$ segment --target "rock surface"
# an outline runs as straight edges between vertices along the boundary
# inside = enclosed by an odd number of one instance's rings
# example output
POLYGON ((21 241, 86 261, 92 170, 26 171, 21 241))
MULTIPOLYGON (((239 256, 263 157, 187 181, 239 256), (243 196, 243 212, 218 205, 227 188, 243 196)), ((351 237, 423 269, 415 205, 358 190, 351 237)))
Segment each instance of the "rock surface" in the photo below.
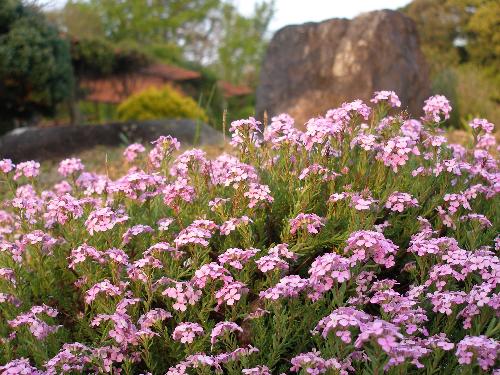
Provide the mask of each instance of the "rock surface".
POLYGON ((70 156, 80 151, 91 148, 97 145, 115 146, 129 142, 149 142, 156 139, 162 135, 170 135, 175 137, 183 144, 220 144, 223 140, 222 134, 205 124, 198 124, 192 120, 182 119, 180 120, 160 120, 137 122, 117 123, 101 125, 62 126, 47 128, 20 128, 9 133, 0 138, 0 159, 9 158, 16 162, 33 159, 38 160, 70 156))
POLYGON ((362 14, 352 20, 342 19, 332 19, 317 23, 309 23, 285 27, 276 32, 267 50, 262 68, 257 95, 256 111, 260 119, 266 109, 269 117, 286 111, 295 118, 299 126, 313 116, 323 115, 329 109, 334 108, 346 101, 357 99, 369 100, 375 90, 394 90, 399 96, 402 102, 402 108, 408 109, 411 114, 419 115, 424 101, 430 94, 427 65, 420 50, 416 27, 411 19, 396 11, 384 10, 362 14))

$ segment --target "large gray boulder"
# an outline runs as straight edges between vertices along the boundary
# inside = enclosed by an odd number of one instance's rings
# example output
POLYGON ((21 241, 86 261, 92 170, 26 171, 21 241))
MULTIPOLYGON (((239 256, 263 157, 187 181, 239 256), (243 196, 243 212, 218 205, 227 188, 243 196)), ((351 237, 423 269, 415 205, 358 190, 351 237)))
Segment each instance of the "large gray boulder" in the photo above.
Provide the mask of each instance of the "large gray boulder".
POLYGON ((322 115, 329 109, 357 98, 369 100, 375 90, 394 90, 400 97, 403 108, 407 108, 414 115, 420 114, 423 102, 429 95, 428 67, 420 50, 417 31, 413 21, 398 11, 383 10, 363 14, 351 20, 343 19, 332 19, 317 23, 309 23, 284 27, 275 34, 270 43, 263 62, 257 94, 256 110, 259 118, 266 109, 269 116, 285 112, 293 116, 299 125, 306 121, 311 117, 322 115))
POLYGON ((0 158, 10 158, 16 162, 33 159, 38 160, 71 156, 76 152, 91 148, 98 145, 115 146, 129 142, 149 142, 156 139, 162 135, 170 135, 177 138, 182 144, 211 145, 220 144, 223 140, 222 134, 209 126, 205 124, 186 119, 166 120, 136 121, 124 123, 116 123, 101 125, 62 126, 46 128, 27 127, 14 130, 0 138, 0 158))

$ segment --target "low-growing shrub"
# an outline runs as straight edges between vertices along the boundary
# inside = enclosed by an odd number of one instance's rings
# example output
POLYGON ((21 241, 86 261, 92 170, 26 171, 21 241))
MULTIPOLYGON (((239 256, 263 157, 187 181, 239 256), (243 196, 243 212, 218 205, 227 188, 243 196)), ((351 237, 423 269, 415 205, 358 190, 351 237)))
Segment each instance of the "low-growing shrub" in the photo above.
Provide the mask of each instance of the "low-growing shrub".
POLYGON ((9 160, 0 161, 1 187, 7 195, 0 216, 0 373, 4 374, 61 374, 65 373, 184 374, 461 374, 498 373, 500 322, 498 208, 499 175, 493 124, 479 118, 470 122, 475 143, 469 148, 449 143, 438 127, 452 109, 442 95, 427 99, 422 120, 410 119, 397 112, 400 102, 393 92, 377 92, 373 109, 357 99, 308 122, 304 132, 294 127, 293 119, 284 114, 273 118, 264 131, 253 117, 231 123, 233 155, 223 154, 211 161, 202 150, 194 149, 179 153, 179 144, 173 137, 160 137, 150 150, 139 143, 128 146, 123 155, 131 170, 116 181, 86 170, 78 158, 61 161, 58 171, 64 179, 46 191, 40 187, 38 162, 13 163, 9 160))
POLYGON ((185 118, 206 121, 208 120, 206 113, 197 104, 192 98, 182 94, 177 90, 169 86, 165 86, 163 89, 151 88, 139 93, 133 95, 118 106, 117 113, 119 118, 125 121, 134 120, 171 119, 185 118))

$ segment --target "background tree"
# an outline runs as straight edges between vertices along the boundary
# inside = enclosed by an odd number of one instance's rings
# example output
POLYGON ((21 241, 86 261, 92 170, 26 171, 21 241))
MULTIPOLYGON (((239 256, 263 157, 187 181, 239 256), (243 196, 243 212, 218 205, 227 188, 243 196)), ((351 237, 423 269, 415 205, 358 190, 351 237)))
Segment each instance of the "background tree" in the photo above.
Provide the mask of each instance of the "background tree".
POLYGON ((71 91, 72 83, 72 69, 70 61, 68 42, 60 37, 57 29, 49 24, 44 16, 35 7, 23 5, 19 0, 2 0, 0 4, 0 112, 1 116, 0 133, 5 132, 16 124, 26 123, 38 114, 47 115, 53 114, 57 104, 64 100, 71 91))
POLYGON ((105 38, 105 30, 98 13, 95 7, 88 2, 70 0, 60 9, 46 11, 47 19, 57 26, 59 30, 69 35, 78 36, 78 38, 105 38))
POLYGON ((414 0, 401 10, 415 21, 420 36, 422 49, 431 66, 433 91, 449 96, 455 109, 455 117, 450 120, 453 125, 460 126, 470 118, 476 116, 486 117, 494 123, 499 123, 500 119, 500 2, 496 0, 414 0))
POLYGON ((233 4, 225 4, 222 10, 222 31, 218 45, 218 58, 215 64, 215 67, 221 78, 227 81, 235 83, 244 83, 254 87, 256 84, 263 55, 269 39, 267 34, 270 22, 274 14, 274 0, 269 2, 264 1, 256 4, 252 15, 248 17, 241 15, 237 10, 233 4))

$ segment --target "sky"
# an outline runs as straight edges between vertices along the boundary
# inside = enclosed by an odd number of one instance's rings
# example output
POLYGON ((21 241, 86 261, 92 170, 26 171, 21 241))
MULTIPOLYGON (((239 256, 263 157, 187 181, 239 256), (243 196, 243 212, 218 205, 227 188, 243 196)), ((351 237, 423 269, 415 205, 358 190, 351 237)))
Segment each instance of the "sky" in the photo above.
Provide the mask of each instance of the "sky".
MULTIPOLYGON (((269 28, 274 31, 287 25, 296 24, 313 21, 320 21, 331 18, 352 18, 361 13, 379 9, 395 9, 403 6, 411 2, 411 0, 276 0, 276 12, 273 20, 269 28)), ((235 2, 243 14, 251 14, 256 0, 235 0, 235 2)))
MULTIPOLYGON (((395 9, 407 4, 412 0, 276 0, 276 12, 273 20, 270 26, 271 31, 275 31, 284 26, 294 24, 298 24, 313 21, 319 21, 331 18, 352 18, 361 13, 373 10, 382 9, 395 9)), ((251 14, 255 4, 258 0, 233 0, 243 14, 251 14)), ((64 5, 65 0, 39 0, 39 3, 45 4, 49 7, 60 7, 64 5)))

